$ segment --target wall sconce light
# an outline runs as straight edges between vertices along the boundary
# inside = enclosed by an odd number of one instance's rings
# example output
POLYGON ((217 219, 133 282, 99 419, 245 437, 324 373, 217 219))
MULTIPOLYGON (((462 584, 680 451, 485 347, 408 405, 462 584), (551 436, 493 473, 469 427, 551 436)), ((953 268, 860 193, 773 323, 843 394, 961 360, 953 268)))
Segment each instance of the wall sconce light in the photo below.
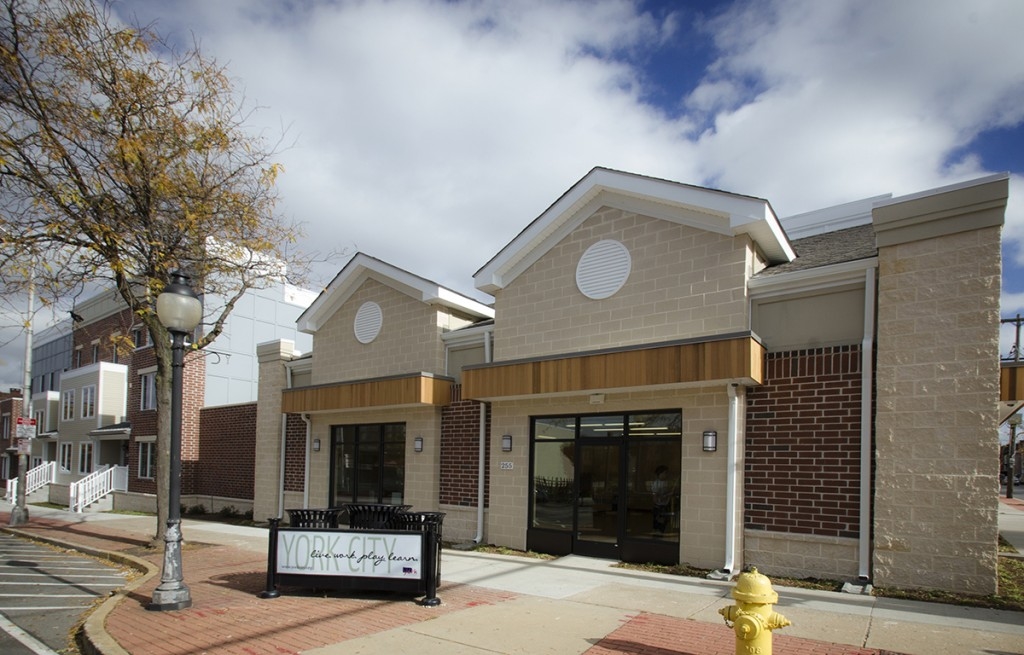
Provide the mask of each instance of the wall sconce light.
POLYGON ((703 451, 708 452, 715 452, 717 449, 717 431, 711 430, 703 432, 703 451))
POLYGON ((312 442, 312 448, 313 452, 319 452, 321 449, 321 441, 319 438, 315 438, 312 442))
POLYGON ((422 436, 416 436, 414 439, 414 451, 418 453, 422 452, 424 444, 422 436))
POLYGON ((512 449, 512 434, 506 434, 501 437, 501 448, 503 452, 510 452, 512 449))

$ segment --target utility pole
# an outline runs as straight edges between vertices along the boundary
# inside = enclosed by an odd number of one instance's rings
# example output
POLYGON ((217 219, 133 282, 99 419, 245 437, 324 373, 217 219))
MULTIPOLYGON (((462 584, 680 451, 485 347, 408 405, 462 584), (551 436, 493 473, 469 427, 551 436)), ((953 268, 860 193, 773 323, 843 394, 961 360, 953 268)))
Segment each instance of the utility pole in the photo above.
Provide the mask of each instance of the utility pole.
MULTIPOLYGON (((22 416, 30 420, 32 416, 31 393, 32 365, 33 320, 35 297, 35 285, 34 281, 35 261, 29 271, 27 309, 24 327, 25 331, 25 345, 24 368, 22 396, 22 416)), ((27 481, 26 476, 29 458, 23 447, 19 437, 18 452, 18 465, 16 502, 11 511, 9 525, 14 526, 23 525, 28 522, 29 516, 26 500, 27 481)))

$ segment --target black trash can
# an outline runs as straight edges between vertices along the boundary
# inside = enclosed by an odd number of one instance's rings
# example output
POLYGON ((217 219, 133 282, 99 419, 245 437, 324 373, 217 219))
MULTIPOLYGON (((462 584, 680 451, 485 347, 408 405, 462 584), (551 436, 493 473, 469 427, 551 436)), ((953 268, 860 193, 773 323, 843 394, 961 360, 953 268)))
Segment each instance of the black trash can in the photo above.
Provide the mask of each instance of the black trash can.
POLYGON ((347 511, 350 528, 369 529, 396 529, 396 516, 411 507, 410 505, 397 505, 374 503, 347 503, 342 506, 347 511))
POLYGON ((425 548, 425 556, 430 557, 432 552, 433 563, 434 585, 440 585, 441 575, 441 556, 442 530, 445 512, 403 512, 396 515, 395 529, 424 532, 424 539, 429 540, 425 548))
POLYGON ((300 528, 338 528, 341 521, 341 517, 345 512, 345 508, 324 508, 322 509, 286 509, 289 516, 289 523, 291 527, 300 528))

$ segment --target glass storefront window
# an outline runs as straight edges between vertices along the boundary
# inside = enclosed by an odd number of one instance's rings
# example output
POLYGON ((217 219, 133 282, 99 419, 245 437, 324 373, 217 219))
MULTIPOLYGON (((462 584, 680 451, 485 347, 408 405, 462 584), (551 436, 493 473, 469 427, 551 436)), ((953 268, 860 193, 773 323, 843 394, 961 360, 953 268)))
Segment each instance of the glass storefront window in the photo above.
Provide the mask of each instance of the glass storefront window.
POLYGON ((402 504, 404 497, 405 444, 405 424, 368 424, 352 426, 333 426, 332 431, 332 507, 347 502, 402 504))

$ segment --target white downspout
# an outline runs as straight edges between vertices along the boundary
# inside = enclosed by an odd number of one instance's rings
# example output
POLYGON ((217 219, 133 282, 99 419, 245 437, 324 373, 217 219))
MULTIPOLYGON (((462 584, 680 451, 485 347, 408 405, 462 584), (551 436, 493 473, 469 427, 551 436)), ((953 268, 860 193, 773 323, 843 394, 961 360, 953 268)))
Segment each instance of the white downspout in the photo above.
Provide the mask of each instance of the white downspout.
POLYGON ((726 492, 726 500, 725 561, 722 569, 727 573, 732 574, 735 567, 736 543, 736 518, 737 496, 739 492, 737 487, 739 466, 741 461, 740 440, 740 406, 741 394, 738 390, 739 385, 734 383, 727 386, 729 403, 728 408, 727 469, 726 492))
MULTIPOLYGON (((482 542, 484 529, 486 460, 485 456, 487 439, 486 428, 486 416, 487 408, 486 404, 481 402, 480 407, 478 449, 478 482, 477 505, 477 528, 473 543, 478 544, 482 542)), ((491 344, 493 330, 485 330, 484 335, 484 363, 491 363, 492 359, 491 344)))
POLYGON ((311 458, 311 422, 309 414, 302 414, 301 417, 305 424, 305 454, 303 508, 309 508, 309 486, 311 458))
POLYGON ((871 488, 871 466, 872 460, 871 441, 872 427, 871 420, 873 377, 873 356, 876 284, 876 273, 874 268, 867 268, 865 276, 864 318, 864 335, 862 343, 862 355, 860 473, 859 570, 860 580, 870 580, 871 488))

